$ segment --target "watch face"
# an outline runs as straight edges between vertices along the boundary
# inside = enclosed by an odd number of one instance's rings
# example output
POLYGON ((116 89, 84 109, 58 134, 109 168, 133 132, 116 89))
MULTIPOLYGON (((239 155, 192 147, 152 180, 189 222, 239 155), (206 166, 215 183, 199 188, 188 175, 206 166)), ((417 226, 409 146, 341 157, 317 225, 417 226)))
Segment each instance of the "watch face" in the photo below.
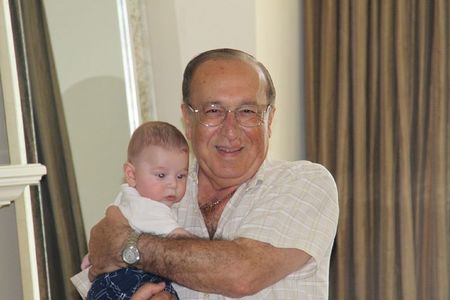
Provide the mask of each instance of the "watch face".
POLYGON ((129 246, 124 249, 122 254, 122 258, 124 262, 130 265, 132 265, 138 262, 140 257, 139 256, 139 252, 137 248, 133 246, 129 246))

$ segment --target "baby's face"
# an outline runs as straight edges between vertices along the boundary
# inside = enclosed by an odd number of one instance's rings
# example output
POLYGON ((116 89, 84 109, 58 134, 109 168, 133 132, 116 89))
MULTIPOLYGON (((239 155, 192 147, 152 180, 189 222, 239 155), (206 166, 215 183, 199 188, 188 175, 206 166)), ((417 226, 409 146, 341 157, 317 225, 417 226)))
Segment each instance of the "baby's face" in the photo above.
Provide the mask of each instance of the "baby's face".
POLYGON ((188 153, 181 150, 171 150, 158 146, 151 145, 142 150, 132 167, 134 171, 134 179, 126 174, 129 185, 135 187, 141 196, 149 198, 164 203, 170 207, 175 203, 180 201, 185 194, 188 169, 188 153))

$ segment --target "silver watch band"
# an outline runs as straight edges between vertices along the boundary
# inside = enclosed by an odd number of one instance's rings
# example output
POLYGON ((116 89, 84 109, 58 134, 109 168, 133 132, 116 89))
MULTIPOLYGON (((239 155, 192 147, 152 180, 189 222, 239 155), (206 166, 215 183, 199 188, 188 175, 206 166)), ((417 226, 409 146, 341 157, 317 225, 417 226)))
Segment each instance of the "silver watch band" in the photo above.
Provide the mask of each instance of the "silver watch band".
POLYGON ((137 231, 134 231, 128 236, 127 241, 127 245, 130 244, 137 244, 138 241, 142 233, 141 233, 137 231))

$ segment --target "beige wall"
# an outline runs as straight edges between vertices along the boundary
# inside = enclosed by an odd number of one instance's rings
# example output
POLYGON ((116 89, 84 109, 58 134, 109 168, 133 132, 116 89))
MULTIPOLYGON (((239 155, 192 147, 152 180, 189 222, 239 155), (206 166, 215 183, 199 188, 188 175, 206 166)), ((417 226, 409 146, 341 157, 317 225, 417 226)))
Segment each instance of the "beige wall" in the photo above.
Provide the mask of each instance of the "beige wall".
POLYGON ((82 210, 86 231, 102 217, 105 207, 110 204, 122 181, 122 167, 126 146, 129 136, 128 120, 118 19, 116 2, 112 0, 44 0, 50 34, 70 139, 82 210))
POLYGON ((301 63, 302 50, 300 41, 301 33, 301 1, 293 0, 262 0, 252 1, 232 0, 224 1, 192 0, 188 1, 180 0, 163 1, 159 0, 147 0, 147 14, 149 22, 149 38, 151 42, 151 58, 153 65, 158 118, 182 126, 179 114, 174 113, 174 108, 178 108, 181 97, 181 78, 184 67, 193 56, 207 49, 223 47, 239 48, 254 55, 266 65, 271 73, 277 89, 277 112, 275 118, 269 156, 276 159, 296 160, 304 157, 302 99, 301 63))
POLYGON ((303 91, 302 68, 303 70, 301 36, 301 1, 289 0, 257 0, 255 12, 256 16, 256 57, 265 63, 273 78, 277 91, 276 103, 277 109, 274 122, 273 133, 271 139, 269 156, 276 159, 297 160, 305 157, 304 140, 303 91))
POLYGON ((0 245, 0 283, 1 299, 22 299, 23 297, 21 279, 20 262, 17 231, 16 222, 15 204, 14 203, 9 206, 0 208, 0 240, 2 241, 0 245))
MULTIPOLYGON (((0 165, 9 164, 9 160, 8 143, 6 131, 6 126, 5 111, 4 106, 3 91, 0 83, 0 165)), ((1 78, 1 73, 0 75, 0 80, 1 78)))
MULTIPOLYGON (((15 205, 11 204, 10 206, 0 208, 0 240, 2 241, 0 244, 0 271, 0 291, 2 291, 1 299, 18 299, 22 298, 19 253, 17 232, 15 210, 15 205)), ((6 165, 10 163, 8 149, 8 143, 6 133, 6 122, 4 114, 3 92, 0 85, 0 165, 6 165)))
MULTIPOLYGON (((300 6, 298 0, 145 0, 149 22, 150 57, 153 65, 154 89, 158 119, 172 122, 182 130, 179 107, 181 102, 181 77, 184 66, 191 57, 204 50, 217 47, 230 47, 239 48, 255 55, 266 64, 273 76, 277 89, 277 112, 273 130, 270 157, 293 160, 304 157, 302 145, 301 81, 300 6)), ((126 110, 124 77, 123 73, 118 19, 115 0, 44 0, 66 115, 87 234, 90 227, 102 216, 105 206, 111 202, 118 189, 122 176, 121 170, 130 129, 126 110)))
MULTIPOLYGON (((2 241, 0 244, 0 283, 1 299, 23 299, 21 279, 20 260, 17 229, 16 222, 16 206, 13 202, 11 205, 0 208, 0 241, 2 241)), ((7 133, 5 111, 5 100, 3 84, 6 76, 0 72, 0 165, 10 165, 8 137, 7 133)), ((7 57, 3 57, 8 51, 0 51, 0 66, 6 60, 10 59, 7 57)), ((3 13, 0 13, 0 21, 2 25, 8 23, 3 18, 3 13)), ((0 10, 4 9, 3 4, 0 3, 0 10)), ((1 29, 0 34, 5 34, 1 29)), ((4 36, 0 40, 3 40, 4 36)))

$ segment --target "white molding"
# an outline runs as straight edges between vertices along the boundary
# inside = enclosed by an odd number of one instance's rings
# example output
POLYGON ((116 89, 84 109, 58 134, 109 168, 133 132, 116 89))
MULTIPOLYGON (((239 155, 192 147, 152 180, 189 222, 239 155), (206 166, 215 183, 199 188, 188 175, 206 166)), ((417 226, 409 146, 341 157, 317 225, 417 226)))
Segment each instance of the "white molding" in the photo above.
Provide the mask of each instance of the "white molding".
POLYGON ((141 116, 137 91, 135 68, 134 67, 134 58, 132 48, 132 39, 130 36, 127 2, 126 0, 117 0, 118 13, 120 34, 122 53, 124 73, 125 78, 126 96, 130 130, 130 136, 141 123, 141 116))
POLYGON ((9 0, 0 0, 0 65, 1 81, 5 110, 6 127, 7 131, 9 160, 12 166, 2 166, 2 172, 4 185, 0 193, 4 199, 2 203, 6 205, 14 200, 16 215, 16 227, 19 247, 22 295, 24 300, 34 300, 41 299, 40 294, 38 269, 34 231, 31 198, 28 184, 36 184, 36 176, 41 177, 45 172, 45 167, 38 165, 27 165, 26 148, 20 99, 20 93, 14 48, 14 43, 9 4, 9 0), (18 198, 11 200, 13 195, 18 193, 18 198))
POLYGON ((40 164, 29 164, 25 165, 10 165, 0 166, 0 208, 4 206, 9 205, 15 200, 20 197, 24 190, 28 185, 33 185, 38 184, 42 176, 46 174, 46 167, 40 164))

